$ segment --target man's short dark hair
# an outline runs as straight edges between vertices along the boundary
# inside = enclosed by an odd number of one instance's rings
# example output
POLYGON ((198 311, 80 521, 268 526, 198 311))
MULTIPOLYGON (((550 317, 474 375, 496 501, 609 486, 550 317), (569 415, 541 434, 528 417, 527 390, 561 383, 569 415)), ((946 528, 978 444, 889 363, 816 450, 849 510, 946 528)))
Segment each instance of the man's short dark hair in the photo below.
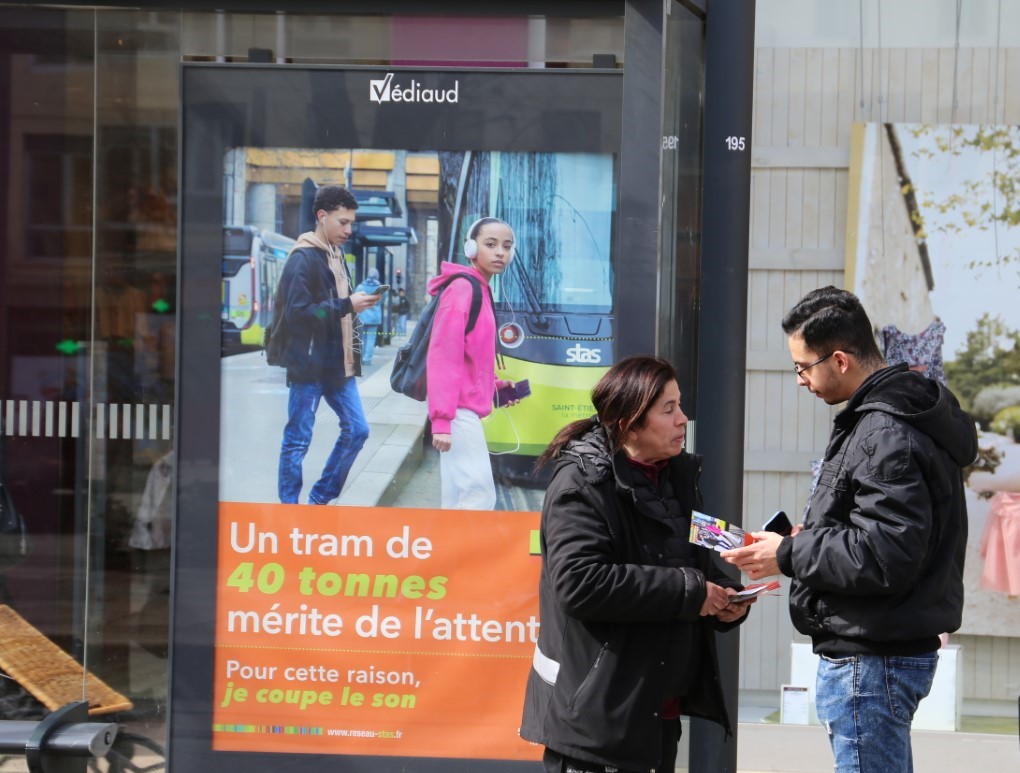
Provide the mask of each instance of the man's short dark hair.
POLYGON ((313 212, 325 211, 331 212, 341 208, 352 210, 357 210, 359 205, 353 194, 343 186, 335 185, 325 185, 318 188, 314 197, 313 212))
POLYGON ((809 292, 787 313, 782 322, 782 327, 787 336, 799 335, 809 351, 824 354, 837 350, 855 354, 864 363, 871 365, 882 365, 883 358, 878 348, 872 325, 859 299, 852 293, 830 285, 809 292))

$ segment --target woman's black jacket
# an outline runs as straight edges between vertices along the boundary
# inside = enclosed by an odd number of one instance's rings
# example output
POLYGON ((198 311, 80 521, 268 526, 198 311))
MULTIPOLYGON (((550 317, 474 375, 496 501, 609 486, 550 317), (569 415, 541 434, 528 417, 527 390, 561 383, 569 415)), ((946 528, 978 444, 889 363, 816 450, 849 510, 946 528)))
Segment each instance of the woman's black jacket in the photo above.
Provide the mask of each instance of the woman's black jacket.
MULTIPOLYGON (((679 696, 681 713, 714 720, 730 731, 719 680, 713 630, 728 630, 740 623, 721 624, 713 617, 698 616, 706 596, 705 578, 725 587, 741 587, 720 571, 710 550, 678 543, 666 524, 650 516, 627 481, 625 455, 610 456, 602 428, 597 428, 561 451, 544 503, 541 530, 543 562, 539 589, 541 628, 526 691, 521 736, 570 757, 633 771, 654 769, 659 759, 663 701, 679 696), (685 696, 664 695, 666 687, 679 681, 688 684, 685 696), (669 554, 671 550, 688 554, 683 567, 669 554), (690 652, 701 654, 692 663, 690 652)), ((691 509, 700 507, 700 458, 683 453, 668 462, 669 486, 680 503, 681 522, 689 527, 691 509)))

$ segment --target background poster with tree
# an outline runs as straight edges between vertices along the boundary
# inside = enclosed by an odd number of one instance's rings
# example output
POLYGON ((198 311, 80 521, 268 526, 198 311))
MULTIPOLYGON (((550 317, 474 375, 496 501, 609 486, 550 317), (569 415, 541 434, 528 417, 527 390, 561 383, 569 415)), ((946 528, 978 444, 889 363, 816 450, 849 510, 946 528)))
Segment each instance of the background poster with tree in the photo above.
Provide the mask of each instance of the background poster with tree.
POLYGON ((980 459, 968 472, 967 498, 969 529, 965 574, 966 600, 962 634, 1020 636, 1020 370, 1020 166, 1020 126, 881 124, 855 124, 852 138, 846 255, 846 286, 860 296, 871 317, 879 343, 889 362, 904 362, 946 382, 979 424, 980 459))

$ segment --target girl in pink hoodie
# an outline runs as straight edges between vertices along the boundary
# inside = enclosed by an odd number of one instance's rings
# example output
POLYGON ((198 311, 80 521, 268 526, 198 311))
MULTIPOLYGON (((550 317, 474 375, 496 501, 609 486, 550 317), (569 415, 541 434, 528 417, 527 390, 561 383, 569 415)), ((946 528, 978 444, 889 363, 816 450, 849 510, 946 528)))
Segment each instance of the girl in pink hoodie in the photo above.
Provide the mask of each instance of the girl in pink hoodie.
POLYGON ((488 281, 506 269, 514 255, 514 234, 509 225, 496 218, 486 217, 470 225, 463 250, 471 265, 466 266, 444 261, 439 275, 430 280, 428 291, 433 296, 453 275, 464 274, 467 279, 452 281, 443 291, 434 319, 427 360, 427 388, 428 412, 432 427, 434 447, 440 451, 441 503, 442 508, 488 510, 495 508, 496 495, 489 455, 481 420, 492 412, 496 387, 512 383, 497 380, 495 373, 496 349, 496 324, 488 281), (482 307, 473 329, 466 333, 475 282, 482 285, 482 307))

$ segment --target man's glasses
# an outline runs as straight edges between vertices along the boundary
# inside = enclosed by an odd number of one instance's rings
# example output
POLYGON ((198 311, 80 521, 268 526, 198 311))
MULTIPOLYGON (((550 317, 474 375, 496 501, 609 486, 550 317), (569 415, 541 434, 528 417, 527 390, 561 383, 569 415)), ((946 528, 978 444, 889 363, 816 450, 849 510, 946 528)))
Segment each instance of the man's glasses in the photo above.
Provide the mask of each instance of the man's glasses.
POLYGON ((809 369, 823 362, 832 356, 835 352, 833 351, 806 365, 802 366, 798 364, 793 364, 793 369, 796 375, 800 376, 809 369))

